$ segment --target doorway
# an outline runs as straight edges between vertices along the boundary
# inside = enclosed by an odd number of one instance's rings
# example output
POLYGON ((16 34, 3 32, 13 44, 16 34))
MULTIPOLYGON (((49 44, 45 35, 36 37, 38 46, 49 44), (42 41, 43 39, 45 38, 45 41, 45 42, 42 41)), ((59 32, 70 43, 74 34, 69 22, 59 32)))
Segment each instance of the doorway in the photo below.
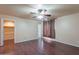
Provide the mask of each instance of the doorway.
POLYGON ((3 27, 4 29, 3 33, 4 31, 4 50, 7 52, 13 49, 14 47, 14 28, 15 30, 14 20, 5 20, 3 21, 4 23, 3 27))

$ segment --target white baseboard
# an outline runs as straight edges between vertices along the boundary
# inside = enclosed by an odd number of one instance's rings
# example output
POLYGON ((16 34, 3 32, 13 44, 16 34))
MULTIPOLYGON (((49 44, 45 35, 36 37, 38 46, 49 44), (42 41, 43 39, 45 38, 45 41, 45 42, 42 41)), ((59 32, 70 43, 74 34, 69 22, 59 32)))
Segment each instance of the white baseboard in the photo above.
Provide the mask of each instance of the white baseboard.
POLYGON ((60 41, 52 38, 46 37, 42 37, 46 39, 46 41, 50 42, 54 41, 65 44, 70 45, 75 47, 79 47, 78 45, 71 44, 60 41))
POLYGON ((25 42, 26 41, 37 40, 35 39, 32 39, 30 40, 19 41, 15 41, 15 45, 17 43, 25 42))

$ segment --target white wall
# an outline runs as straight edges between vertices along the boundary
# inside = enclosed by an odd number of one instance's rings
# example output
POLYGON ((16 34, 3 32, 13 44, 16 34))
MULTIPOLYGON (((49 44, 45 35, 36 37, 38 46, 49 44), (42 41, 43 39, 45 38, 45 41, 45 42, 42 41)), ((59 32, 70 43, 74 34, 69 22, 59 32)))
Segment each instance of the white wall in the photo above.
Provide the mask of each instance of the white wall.
POLYGON ((16 43, 21 42, 32 40, 37 39, 37 28, 38 22, 34 20, 30 20, 26 19, 16 18, 15 21, 16 19, 15 24, 15 41, 16 43))
POLYGON ((79 14, 71 14, 73 15, 62 16, 64 17, 59 17, 59 18, 55 20, 55 27, 56 39, 55 40, 59 42, 60 42, 71 45, 79 47, 79 14))
MULTIPOLYGON (((37 27, 38 23, 36 20, 27 19, 24 19, 12 16, 2 15, 0 15, 0 18, 12 20, 11 19, 13 20, 14 18, 15 22, 15 43, 23 42, 26 41, 33 40, 38 38, 37 33, 38 35, 37 31, 37 27)), ((1 43, 3 43, 3 38, 4 40, 3 36, 3 34, 0 40, 1 40, 1 43)), ((3 29, 2 28, 2 30, 3 30, 3 29)))

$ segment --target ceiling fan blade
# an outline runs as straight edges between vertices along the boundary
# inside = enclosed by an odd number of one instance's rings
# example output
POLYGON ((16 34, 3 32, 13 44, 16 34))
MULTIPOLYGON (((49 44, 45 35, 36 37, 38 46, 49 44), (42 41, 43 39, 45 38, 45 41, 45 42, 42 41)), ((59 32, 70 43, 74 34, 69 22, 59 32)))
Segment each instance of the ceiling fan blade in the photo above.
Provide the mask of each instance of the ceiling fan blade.
POLYGON ((46 16, 50 17, 51 15, 52 14, 47 14, 44 16, 46 16))
POLYGON ((36 16, 31 17, 34 18, 36 18, 36 16))
POLYGON ((34 12, 30 12, 30 14, 37 14, 34 12))

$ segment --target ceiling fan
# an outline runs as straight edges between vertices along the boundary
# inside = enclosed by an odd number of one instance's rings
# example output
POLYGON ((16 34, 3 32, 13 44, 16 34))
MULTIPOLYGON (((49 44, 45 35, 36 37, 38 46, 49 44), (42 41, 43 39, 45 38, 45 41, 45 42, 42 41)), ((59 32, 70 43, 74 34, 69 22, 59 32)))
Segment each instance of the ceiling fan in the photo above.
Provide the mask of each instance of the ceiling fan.
POLYGON ((48 18, 52 16, 51 14, 47 13, 47 10, 46 9, 38 9, 37 12, 30 12, 30 14, 32 14, 33 16, 32 18, 38 18, 38 16, 40 16, 45 19, 45 18, 48 18), (43 16, 43 17, 42 16, 43 16))

